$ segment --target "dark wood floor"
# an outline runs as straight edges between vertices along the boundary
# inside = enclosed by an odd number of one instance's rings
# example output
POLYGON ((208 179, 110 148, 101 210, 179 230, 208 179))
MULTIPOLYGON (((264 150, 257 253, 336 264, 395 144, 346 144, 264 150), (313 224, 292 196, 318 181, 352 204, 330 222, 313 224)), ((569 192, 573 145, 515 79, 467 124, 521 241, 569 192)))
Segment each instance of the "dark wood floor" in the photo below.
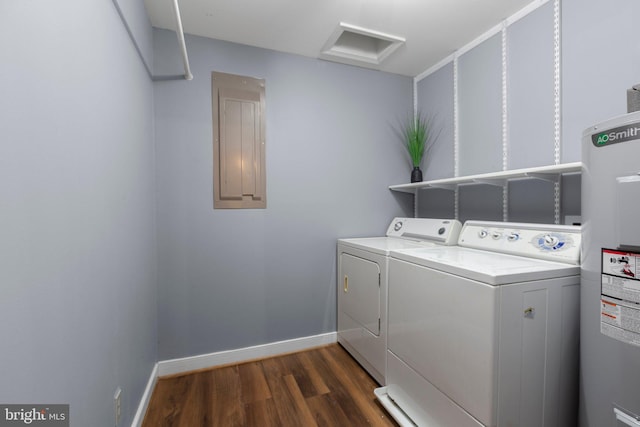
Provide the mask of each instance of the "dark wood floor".
POLYGON ((258 426, 299 427, 324 426, 398 426, 376 400, 373 391, 378 385, 351 357, 338 343, 307 351, 177 376, 160 378, 155 388, 142 427, 258 426))

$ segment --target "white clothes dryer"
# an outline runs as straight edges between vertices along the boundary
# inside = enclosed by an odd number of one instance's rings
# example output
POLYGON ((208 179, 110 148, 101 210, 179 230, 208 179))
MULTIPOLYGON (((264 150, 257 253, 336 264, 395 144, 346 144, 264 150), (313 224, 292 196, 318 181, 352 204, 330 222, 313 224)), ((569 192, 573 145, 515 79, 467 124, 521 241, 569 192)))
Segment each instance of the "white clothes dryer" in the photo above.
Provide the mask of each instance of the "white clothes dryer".
POLYGON ((338 271, 338 293, 337 297, 338 309, 338 341, 369 373, 378 383, 385 384, 386 369, 387 323, 388 255, 391 250, 456 244, 461 225, 460 221, 443 219, 409 218, 395 218, 389 226, 385 237, 378 237, 339 239, 337 243, 338 271))
POLYGON ((389 263, 389 313, 387 386, 376 390, 376 396, 402 426, 457 427, 561 427, 577 425, 579 330, 580 251, 581 235, 579 227, 571 226, 467 221, 460 234, 458 245, 435 250, 427 248, 391 251, 389 263))

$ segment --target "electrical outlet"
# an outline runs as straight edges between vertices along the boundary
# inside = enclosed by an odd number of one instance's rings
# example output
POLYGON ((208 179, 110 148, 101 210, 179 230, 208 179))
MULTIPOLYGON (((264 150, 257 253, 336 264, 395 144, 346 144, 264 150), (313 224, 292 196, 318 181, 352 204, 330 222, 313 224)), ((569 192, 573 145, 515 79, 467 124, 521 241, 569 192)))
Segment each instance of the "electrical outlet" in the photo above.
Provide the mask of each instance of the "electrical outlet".
POLYGON ((120 387, 118 387, 115 392, 114 395, 114 405, 115 425, 116 427, 120 424, 121 416, 121 397, 122 391, 120 387))

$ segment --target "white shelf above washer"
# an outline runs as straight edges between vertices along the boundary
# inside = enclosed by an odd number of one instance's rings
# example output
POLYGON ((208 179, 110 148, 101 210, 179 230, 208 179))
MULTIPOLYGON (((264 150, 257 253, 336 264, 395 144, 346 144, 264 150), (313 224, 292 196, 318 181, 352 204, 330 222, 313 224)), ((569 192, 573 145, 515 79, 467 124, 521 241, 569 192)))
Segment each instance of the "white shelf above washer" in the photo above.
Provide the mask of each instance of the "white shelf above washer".
POLYGON ((503 186, 509 181, 523 179, 539 179, 554 182, 559 182, 561 176, 565 174, 581 173, 582 169, 582 162, 569 163, 547 166, 511 170, 449 178, 405 184, 393 185, 389 187, 390 190, 415 194, 415 192, 421 189, 432 188, 439 188, 451 190, 455 190, 458 186, 463 185, 481 184, 499 186, 503 186))

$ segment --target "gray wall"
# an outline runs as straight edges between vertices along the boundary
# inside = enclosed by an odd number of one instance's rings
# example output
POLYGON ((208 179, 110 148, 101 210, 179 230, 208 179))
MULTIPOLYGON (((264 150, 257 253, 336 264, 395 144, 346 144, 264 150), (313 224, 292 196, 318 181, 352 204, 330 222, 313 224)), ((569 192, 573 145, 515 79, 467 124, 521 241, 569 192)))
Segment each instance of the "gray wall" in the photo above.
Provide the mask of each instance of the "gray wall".
MULTIPOLYGON (((158 202, 159 286, 159 359, 188 356, 331 332, 336 330, 336 238, 383 234, 392 216, 411 214, 410 199, 388 191, 388 185, 409 181, 410 165, 391 128, 411 111, 412 83, 410 78, 203 38, 186 37, 194 81, 155 82, 158 202), (267 210, 213 210, 212 205, 212 128, 210 72, 215 71, 266 78, 266 114, 267 210)), ((162 30, 155 30, 155 67, 158 74, 174 74, 181 69, 175 49, 175 34, 162 30)))
POLYGON ((501 34, 496 34, 469 51, 461 55, 458 60, 458 107, 459 149, 458 158, 460 175, 469 175, 502 170, 502 91, 501 34))
MULTIPOLYGON (((459 132, 458 159, 455 158, 453 131, 444 133, 432 153, 431 164, 434 170, 424 172, 428 179, 441 178, 443 165, 451 171, 448 176, 452 176, 457 159, 459 175, 501 171, 505 165, 508 170, 554 164, 556 151, 554 136, 554 2, 550 1, 507 27, 504 46, 506 53, 506 146, 503 146, 502 84, 502 34, 496 34, 458 56, 458 124, 459 132)), ((555 221, 554 184, 544 181, 527 180, 510 183, 506 202, 509 221, 551 223, 555 221)), ((454 125, 454 70, 453 61, 418 82, 418 108, 444 119, 451 129, 454 125)), ((484 185, 460 186, 458 194, 458 219, 464 221, 470 219, 503 220, 503 188, 484 185)), ((453 216, 456 200, 453 193, 442 190, 422 190, 419 195, 418 214, 424 217, 453 216)), ((562 180, 560 204, 560 221, 567 215, 580 215, 580 180, 569 176, 562 180)), ((568 0, 562 2, 561 70, 572 70, 572 51, 576 48, 565 41, 571 32, 575 6, 568 0)), ((560 142, 559 160, 563 163, 580 160, 579 138, 568 136, 566 130, 560 142)), ((561 100, 561 117, 583 114, 576 110, 578 103, 583 111, 585 107, 584 94, 579 102, 561 100)), ((563 91, 566 84, 571 88, 579 78, 564 71, 561 84, 563 91)), ((569 119, 560 130, 577 126, 569 119)), ((583 116, 580 126, 585 127, 589 124, 583 116)))
POLYGON ((3 1, 0 6, 0 269, 0 340, 0 402, 28 404, 69 403, 72 426, 113 426, 113 395, 117 386, 122 387, 122 425, 129 425, 157 357, 155 253, 153 123, 152 85, 111 1, 70 0, 63 4, 43 1, 3 1))
POLYGON ((130 37, 135 40, 135 45, 143 62, 149 73, 153 73, 151 69, 153 61, 153 30, 150 23, 143 0, 112 0, 120 14, 126 30, 130 33, 130 37))
MULTIPOLYGON (((626 89, 640 82, 640 45, 634 18, 638 12, 638 2, 633 0, 562 0, 561 5, 561 125, 560 163, 580 161, 580 143, 582 131, 591 124, 626 112, 626 89)), ((508 168, 513 169, 554 164, 553 120, 553 0, 507 28, 507 66, 508 168)), ((510 183, 508 203, 509 221, 550 223, 554 221, 554 187, 549 182, 529 181, 510 183)), ((418 82, 418 104, 421 109, 453 122, 453 67, 449 64, 418 82), (432 88, 450 87, 451 100, 447 101, 432 88)), ((461 188, 459 195, 459 220, 478 219, 500 220, 502 216, 502 198, 498 188, 478 185, 461 188)), ((501 169, 495 162, 501 151, 502 140, 480 141, 463 140, 466 122, 461 126, 460 145, 460 175, 501 169), (476 152, 471 158, 471 166, 466 163, 465 154, 476 152), (466 145, 478 144, 469 152, 466 145)), ((470 91, 497 91, 495 77, 483 78, 486 68, 473 67, 465 72, 463 66, 470 53, 460 56, 460 75, 466 83, 459 86, 461 105, 460 121, 465 120, 464 92, 470 91)), ((454 198, 451 193, 443 190, 422 190, 419 199, 419 216, 434 217, 453 212, 454 198)), ((580 179, 574 175, 562 179, 561 196, 561 217, 580 214, 580 179)), ((435 171, 425 170, 426 179, 440 178, 442 165, 452 165, 454 138, 446 136, 439 140, 437 150, 433 150, 430 163, 435 171)), ((482 56, 489 44, 496 43, 491 39, 472 49, 472 54, 482 56)), ((475 62, 488 61, 496 65, 496 54, 486 54, 475 62)), ((485 115, 488 111, 476 106, 466 113, 472 116, 474 109, 485 115)), ((485 119, 484 123, 499 123, 495 116, 493 120, 485 119)))
POLYGON ((562 11, 563 20, 562 32, 563 48, 562 52, 563 72, 562 100, 563 106, 563 157, 569 161, 579 161, 581 154, 581 133, 590 125, 615 116, 626 113, 626 89, 640 82, 640 35, 637 18, 640 7, 640 3, 635 0, 564 0, 562 11))
POLYGON ((422 165, 424 180, 431 180, 454 177, 454 119, 453 115, 454 107, 454 79, 453 64, 449 63, 433 73, 429 79, 422 80, 417 87, 417 98, 420 102, 419 111, 431 120, 433 141, 424 157, 422 165))
MULTIPOLYGON (((507 72, 508 139, 509 143, 508 168, 514 169, 555 164, 554 129, 555 106, 554 98, 554 9, 552 0, 516 22, 508 28, 507 39, 507 72)), ((568 159, 561 159, 562 162, 568 162, 568 159)), ((542 190, 544 185, 538 185, 542 190)))

